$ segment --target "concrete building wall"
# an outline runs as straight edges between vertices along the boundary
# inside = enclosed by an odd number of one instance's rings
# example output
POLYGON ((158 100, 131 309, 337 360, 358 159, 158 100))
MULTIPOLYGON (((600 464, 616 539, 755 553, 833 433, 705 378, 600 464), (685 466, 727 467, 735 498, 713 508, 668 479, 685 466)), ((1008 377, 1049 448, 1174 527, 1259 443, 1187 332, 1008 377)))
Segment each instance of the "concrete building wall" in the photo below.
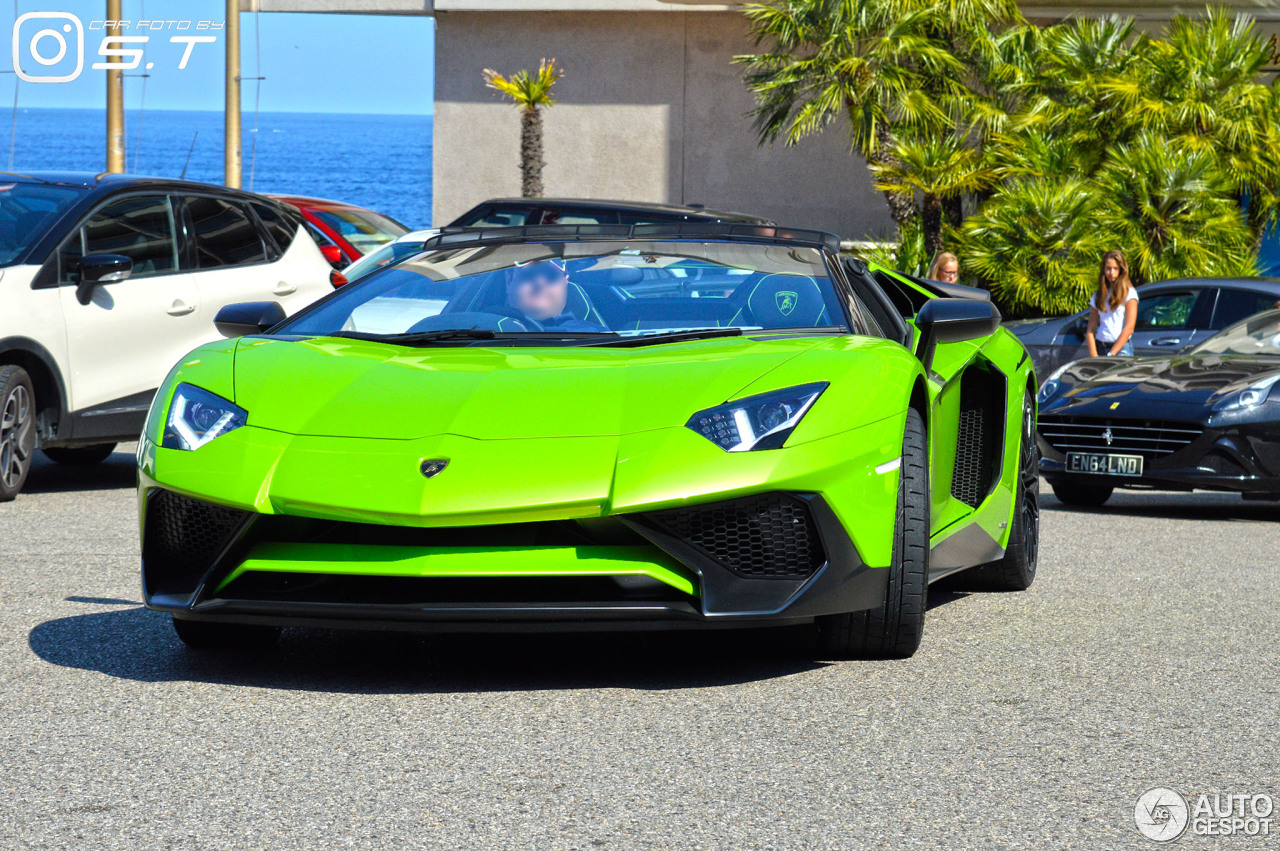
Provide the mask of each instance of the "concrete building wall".
POLYGON ((485 197, 519 194, 519 113, 483 85, 482 70, 488 66, 505 73, 536 66, 542 57, 556 57, 566 72, 556 87, 558 104, 545 112, 545 190, 548 195, 702 204, 764 215, 792 226, 822 228, 853 238, 888 233, 890 224, 884 203, 870 185, 864 161, 849 153, 843 128, 835 124, 827 132, 796 147, 759 148, 746 114, 754 104, 730 60, 734 54, 751 49, 743 17, 734 12, 448 12, 437 3, 437 45, 434 171, 434 220, 443 224, 485 197))

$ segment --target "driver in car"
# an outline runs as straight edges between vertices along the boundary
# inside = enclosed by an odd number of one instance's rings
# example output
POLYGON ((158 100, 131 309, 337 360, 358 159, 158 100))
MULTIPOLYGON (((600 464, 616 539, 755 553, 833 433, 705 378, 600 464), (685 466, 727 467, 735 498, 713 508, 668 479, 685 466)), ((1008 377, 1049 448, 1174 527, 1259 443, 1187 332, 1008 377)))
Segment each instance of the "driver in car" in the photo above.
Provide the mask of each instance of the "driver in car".
POLYGON ((507 304, 517 320, 530 319, 537 324, 527 323, 529 330, 538 330, 538 326, 548 331, 589 332, 606 330, 595 323, 578 318, 566 310, 569 280, 564 260, 559 259, 547 259, 517 265, 509 271, 507 287, 507 304))

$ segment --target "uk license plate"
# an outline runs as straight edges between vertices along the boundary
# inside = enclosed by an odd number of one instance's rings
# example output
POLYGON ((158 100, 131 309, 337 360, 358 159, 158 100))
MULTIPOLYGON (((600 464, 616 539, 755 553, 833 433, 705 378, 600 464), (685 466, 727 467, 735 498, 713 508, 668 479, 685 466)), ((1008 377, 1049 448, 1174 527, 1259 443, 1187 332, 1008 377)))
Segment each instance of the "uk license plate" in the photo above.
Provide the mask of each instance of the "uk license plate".
POLYGON ((1092 474, 1127 476, 1142 476, 1144 458, 1139 455, 1128 455, 1101 453, 1082 453, 1075 452, 1067 454, 1067 471, 1092 474))

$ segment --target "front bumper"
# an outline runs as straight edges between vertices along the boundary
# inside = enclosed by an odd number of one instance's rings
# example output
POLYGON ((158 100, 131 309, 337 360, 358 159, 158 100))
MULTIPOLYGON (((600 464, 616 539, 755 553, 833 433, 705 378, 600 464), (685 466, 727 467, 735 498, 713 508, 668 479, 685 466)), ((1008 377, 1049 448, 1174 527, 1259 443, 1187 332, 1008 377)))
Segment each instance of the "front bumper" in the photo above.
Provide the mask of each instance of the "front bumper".
POLYGON ((255 515, 154 488, 148 492, 143 541, 143 584, 147 606, 189 618, 275 624, 405 628, 480 628, 549 625, 584 628, 651 623, 692 626, 803 622, 817 615, 870 608, 883 602, 888 570, 867 567, 823 498, 810 494, 766 494, 680 509, 621 516, 588 525, 571 521, 498 526, 422 529, 255 515))
MULTIPOLYGON (((429 483, 419 477, 413 486, 435 493, 434 512, 407 513, 395 494, 366 488, 305 499, 282 457, 256 478, 244 468, 258 456, 262 437, 236 431, 191 454, 144 445, 139 452, 144 596, 147 606, 185 618, 285 625, 444 630, 662 628, 800 624, 820 615, 871 608, 883 603, 887 585, 888 563, 896 502, 896 474, 873 474, 901 439, 890 422, 845 434, 814 451, 758 453, 772 458, 736 458, 708 444, 705 490, 691 494, 687 465, 678 491, 659 494, 650 475, 628 491, 619 473, 604 500, 593 500, 588 476, 580 498, 542 499, 556 483, 535 479, 525 494, 506 492, 480 512, 462 477, 438 489, 452 469, 429 483), (236 482, 251 495, 233 502, 192 491, 194 463, 209 464, 212 491, 236 482), (727 479, 715 464, 756 464, 773 463, 773 476, 755 476, 755 489, 742 486, 740 470, 727 479), (848 458, 855 445, 875 463, 855 474, 848 458), (223 443, 220 453, 201 454, 223 443)), ((690 450, 704 454, 703 439, 688 431, 690 450)), ((678 434, 649 436, 661 444, 686 439, 678 434)), ((364 458, 345 457, 358 468, 364 458)))
MULTIPOLYGON (((1124 454, 1141 454, 1144 459, 1142 476, 1098 475, 1067 471, 1066 455, 1069 450, 1060 439, 1048 440, 1038 429, 1037 440, 1041 453, 1041 473, 1049 482, 1072 481, 1101 486, 1138 489, 1231 491, 1262 496, 1280 493, 1280 432, 1274 423, 1261 422, 1217 423, 1211 420, 1208 426, 1201 426, 1184 413, 1186 425, 1202 429, 1193 439, 1170 452, 1137 451, 1130 447, 1109 447, 1102 441, 1096 446, 1075 446, 1075 451, 1107 452, 1114 451, 1124 454)), ((1120 428, 1136 420, 1096 414, 1082 419, 1120 428)))

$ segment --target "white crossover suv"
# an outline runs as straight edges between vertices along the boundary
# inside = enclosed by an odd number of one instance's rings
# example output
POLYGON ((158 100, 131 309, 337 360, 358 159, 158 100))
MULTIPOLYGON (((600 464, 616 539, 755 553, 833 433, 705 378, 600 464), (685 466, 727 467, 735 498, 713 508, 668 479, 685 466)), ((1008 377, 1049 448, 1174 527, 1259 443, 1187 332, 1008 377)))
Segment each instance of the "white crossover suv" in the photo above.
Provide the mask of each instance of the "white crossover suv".
POLYGON ((219 309, 234 302, 275 301, 290 315, 333 289, 330 266, 305 231, 298 211, 262 196, 188 181, 74 173, 0 174, 0 502, 19 494, 37 448, 59 464, 94 464, 106 458, 117 444, 139 434, 152 396, 170 368, 192 348, 220 337, 213 320, 219 309))

